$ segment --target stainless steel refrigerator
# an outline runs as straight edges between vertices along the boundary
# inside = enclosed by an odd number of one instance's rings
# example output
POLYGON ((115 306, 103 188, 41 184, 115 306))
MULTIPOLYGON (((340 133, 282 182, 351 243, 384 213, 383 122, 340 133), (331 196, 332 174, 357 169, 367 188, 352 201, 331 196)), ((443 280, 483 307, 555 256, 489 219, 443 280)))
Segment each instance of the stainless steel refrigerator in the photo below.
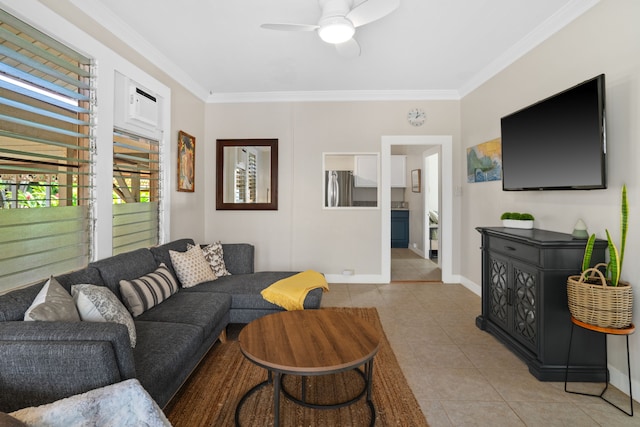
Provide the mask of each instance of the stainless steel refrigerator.
POLYGON ((353 206, 353 192, 354 180, 352 171, 343 171, 331 170, 325 172, 325 206, 330 207, 353 206))

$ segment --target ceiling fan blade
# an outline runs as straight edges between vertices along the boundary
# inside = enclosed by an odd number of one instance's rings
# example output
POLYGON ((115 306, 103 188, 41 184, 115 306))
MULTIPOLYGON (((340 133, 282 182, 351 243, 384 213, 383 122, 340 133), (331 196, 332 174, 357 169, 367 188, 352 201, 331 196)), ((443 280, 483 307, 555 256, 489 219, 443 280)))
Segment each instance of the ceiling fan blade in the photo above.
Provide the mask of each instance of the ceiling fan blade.
POLYGON ((267 23, 261 25, 261 29, 262 28, 273 30, 286 31, 313 31, 319 28, 319 25, 301 24, 279 23, 267 23))
POLYGON ((335 45, 337 51, 339 55, 344 57, 351 58, 360 56, 361 50, 360 46, 357 41, 353 37, 347 41, 342 43, 340 43, 335 45))
POLYGON ((353 24, 355 28, 375 21, 389 14, 399 7, 400 1, 398 0, 365 0, 350 11, 346 16, 353 24))

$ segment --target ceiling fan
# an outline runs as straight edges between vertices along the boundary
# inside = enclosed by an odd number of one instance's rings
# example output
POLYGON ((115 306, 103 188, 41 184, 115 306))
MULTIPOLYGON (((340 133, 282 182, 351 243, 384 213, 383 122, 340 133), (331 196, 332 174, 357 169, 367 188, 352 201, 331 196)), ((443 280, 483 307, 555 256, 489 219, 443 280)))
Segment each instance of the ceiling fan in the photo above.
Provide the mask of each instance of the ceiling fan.
POLYGON ((359 44, 353 37, 356 28, 378 20, 391 13, 399 6, 400 0, 318 0, 322 14, 317 24, 273 23, 265 23, 260 26, 266 29, 285 31, 317 31, 320 38, 327 43, 334 44, 339 54, 348 57, 359 56, 361 51, 359 44))

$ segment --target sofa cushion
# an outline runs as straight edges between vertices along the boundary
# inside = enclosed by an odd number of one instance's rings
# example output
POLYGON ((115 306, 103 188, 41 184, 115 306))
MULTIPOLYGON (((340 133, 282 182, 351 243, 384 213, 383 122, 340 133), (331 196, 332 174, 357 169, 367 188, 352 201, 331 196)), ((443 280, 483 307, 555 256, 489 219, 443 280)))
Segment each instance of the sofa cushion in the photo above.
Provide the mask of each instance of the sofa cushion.
POLYGON ((189 324, 201 328, 202 334, 201 338, 203 342, 213 331, 219 324, 230 309, 231 305, 231 296, 223 293, 188 293, 181 290, 170 298, 136 318, 136 321, 147 321, 181 323, 189 324))
POLYGON ((44 285, 34 300, 32 304, 25 313, 24 320, 27 321, 81 321, 73 299, 69 293, 60 285, 56 279, 52 276, 44 285))
POLYGON ((169 251, 173 266, 177 276, 181 283, 182 287, 186 288, 194 286, 204 282, 215 280, 217 278, 207 262, 201 249, 197 246, 193 246, 185 252, 169 251))
POLYGON ((85 268, 61 275, 55 276, 56 279, 69 294, 71 294, 71 286, 77 284, 82 284, 105 285, 98 270, 91 267, 85 267, 85 268))
POLYGON ((113 322, 123 324, 128 328, 131 347, 135 347, 137 339, 135 325, 129 312, 124 306, 107 287, 86 284, 72 285, 72 294, 79 312, 80 316, 83 321, 98 322, 113 322))
POLYGON ((95 268, 99 271, 105 286, 109 288, 114 295, 122 300, 119 289, 119 280, 132 280, 154 271, 158 266, 154 257, 149 249, 142 248, 136 250, 120 254, 90 263, 89 266, 95 268))
POLYGON ((176 240, 154 247, 150 248, 150 251, 154 257, 158 266, 163 262, 176 277, 177 277, 176 273, 173 267, 171 258, 169 252, 171 250, 179 252, 183 252, 187 251, 187 244, 195 245, 194 240, 186 238, 176 240))
POLYGON ((133 280, 120 280, 120 291, 125 304, 134 317, 138 316, 147 310, 159 304, 178 291, 178 282, 163 262, 160 267, 153 272, 133 280))
POLYGON ((192 358, 197 355, 202 342, 201 338, 202 334, 201 329, 197 326, 181 323, 142 321, 138 318, 135 323, 138 334, 138 342, 136 347, 133 351, 136 369, 136 377, 147 391, 153 396, 162 396, 172 389, 174 378, 178 372, 182 372, 180 367, 193 363, 192 358))
POLYGON ((222 244, 224 261, 225 261, 225 265, 230 274, 249 274, 254 273, 254 262, 255 248, 253 245, 246 243, 227 243, 222 244))
POLYGON ((46 282, 45 280, 41 282, 24 288, 13 290, 5 294, 0 295, 0 321, 20 321, 24 320, 24 315, 26 311, 30 306, 46 282))
POLYGON ((241 308, 242 309, 281 309, 280 307, 265 300, 260 294, 261 291, 277 281, 294 275, 297 272, 258 272, 253 274, 233 275, 221 277, 216 280, 217 281, 204 283, 195 287, 182 290, 186 292, 217 292, 229 294, 232 298, 231 309, 241 308))

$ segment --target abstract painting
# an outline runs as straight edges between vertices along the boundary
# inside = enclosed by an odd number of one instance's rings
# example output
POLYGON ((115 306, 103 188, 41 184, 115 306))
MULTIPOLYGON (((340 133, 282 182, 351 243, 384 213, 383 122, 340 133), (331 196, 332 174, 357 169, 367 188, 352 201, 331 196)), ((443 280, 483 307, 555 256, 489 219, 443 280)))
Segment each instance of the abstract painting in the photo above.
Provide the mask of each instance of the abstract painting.
POLYGON ((499 138, 476 145, 472 147, 467 148, 467 182, 472 183, 478 182, 497 181, 502 179, 501 141, 499 138))

